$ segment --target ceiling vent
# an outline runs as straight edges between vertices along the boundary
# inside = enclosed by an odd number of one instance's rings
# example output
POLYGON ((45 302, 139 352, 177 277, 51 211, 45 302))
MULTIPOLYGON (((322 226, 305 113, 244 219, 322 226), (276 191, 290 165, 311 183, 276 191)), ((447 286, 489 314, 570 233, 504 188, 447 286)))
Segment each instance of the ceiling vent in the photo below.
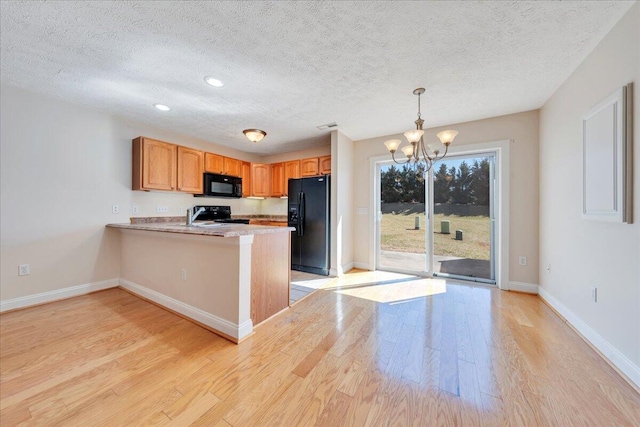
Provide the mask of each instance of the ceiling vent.
POLYGON ((338 127, 337 123, 333 122, 332 123, 324 124, 316 127, 320 130, 324 130, 338 127))

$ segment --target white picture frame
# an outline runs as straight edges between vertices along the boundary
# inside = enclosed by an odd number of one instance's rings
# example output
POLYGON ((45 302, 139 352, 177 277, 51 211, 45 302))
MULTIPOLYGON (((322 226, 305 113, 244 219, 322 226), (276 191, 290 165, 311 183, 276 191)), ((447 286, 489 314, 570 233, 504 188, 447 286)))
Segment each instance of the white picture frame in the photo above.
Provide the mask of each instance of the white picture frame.
POLYGON ((632 94, 632 84, 620 88, 597 104, 582 119, 583 172, 583 186, 582 209, 583 218, 590 220, 625 223, 631 223, 631 207, 630 203, 631 185, 631 162, 628 162, 631 150, 631 126, 630 101, 632 94))

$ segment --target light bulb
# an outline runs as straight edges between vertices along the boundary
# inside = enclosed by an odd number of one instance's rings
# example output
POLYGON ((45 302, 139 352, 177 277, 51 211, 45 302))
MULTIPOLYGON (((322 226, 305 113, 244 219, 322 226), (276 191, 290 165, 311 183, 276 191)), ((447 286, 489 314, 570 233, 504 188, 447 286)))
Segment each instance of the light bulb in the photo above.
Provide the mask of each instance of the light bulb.
POLYGON ((414 129, 416 130, 411 130, 404 133, 404 135, 410 143, 414 143, 418 142, 423 135, 425 131, 418 129, 414 129))
POLYGON ((407 158, 411 158, 413 154, 414 150, 414 146, 413 145, 409 145, 407 146, 406 146, 401 149, 403 152, 407 157, 407 158))
POLYGON ((445 146, 448 145, 453 142, 454 139, 458 133, 458 131, 452 130, 446 130, 438 133, 437 136, 445 146))
POLYGON ((397 149, 401 143, 401 140, 397 139, 393 139, 385 142, 384 143, 388 150, 392 153, 394 153, 397 149))

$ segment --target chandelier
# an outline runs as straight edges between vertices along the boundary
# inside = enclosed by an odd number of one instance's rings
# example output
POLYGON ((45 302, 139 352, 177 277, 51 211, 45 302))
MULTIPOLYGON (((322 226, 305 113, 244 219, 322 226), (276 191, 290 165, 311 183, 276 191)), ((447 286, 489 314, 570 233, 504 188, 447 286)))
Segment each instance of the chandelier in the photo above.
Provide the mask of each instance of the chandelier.
POLYGON ((395 153, 402 142, 400 139, 393 139, 383 142, 391 154, 393 161, 398 164, 407 164, 414 169, 420 178, 423 178, 436 161, 440 160, 446 156, 449 146, 452 143, 458 132, 454 130, 446 130, 438 133, 437 135, 444 147, 444 153, 440 154, 441 152, 440 147, 435 147, 431 144, 425 144, 423 125, 424 121, 421 117, 420 102, 420 96, 425 92, 425 88, 418 88, 413 91, 413 94, 418 96, 418 119, 415 121, 416 129, 405 132, 404 135, 410 144, 401 148, 406 157, 405 161, 398 161, 395 157, 395 153))

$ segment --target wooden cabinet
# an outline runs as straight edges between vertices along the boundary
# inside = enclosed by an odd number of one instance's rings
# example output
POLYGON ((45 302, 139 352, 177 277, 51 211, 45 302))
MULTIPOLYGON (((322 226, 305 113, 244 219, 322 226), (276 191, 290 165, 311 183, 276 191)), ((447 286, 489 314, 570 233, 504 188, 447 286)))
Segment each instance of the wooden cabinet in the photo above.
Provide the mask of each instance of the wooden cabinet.
POLYGON ((331 174, 331 156, 324 156, 318 158, 319 164, 319 173, 320 175, 331 174))
POLYGON ((300 162, 301 174, 302 177, 317 176, 319 169, 318 162, 318 158, 310 158, 306 159, 302 159, 300 162))
POLYGON ((241 168, 242 188, 242 196, 247 197, 251 196, 252 185, 251 178, 251 162, 242 162, 241 168))
POLYGON ((139 137, 133 140, 133 144, 132 187, 133 190, 156 190, 175 191, 177 171, 177 145, 142 137, 139 137))
POLYGON ((242 161, 232 158, 224 157, 224 156, 212 153, 205 153, 205 162, 204 171, 210 173, 222 174, 240 177, 242 176, 242 161))
POLYGON ((296 160, 292 161, 285 162, 284 167, 284 191, 285 195, 288 195, 288 183, 289 179, 293 179, 300 178, 300 160, 296 160))
POLYGON ((238 177, 242 177, 242 161, 236 159, 225 157, 224 160, 224 174, 238 177))
POLYGON ((177 147, 177 190, 188 193, 203 194, 203 179, 204 157, 204 152, 180 146, 177 147))
POLYGON ((224 158, 223 156, 211 153, 205 153, 205 167, 204 165, 205 172, 220 174, 224 173, 224 158))
POLYGON ((284 227, 288 226, 287 222, 285 221, 278 221, 262 219, 251 219, 250 221, 250 225, 274 226, 284 227))
POLYGON ((271 165, 271 197, 281 197, 286 194, 286 190, 284 187, 285 177, 284 179, 285 169, 284 163, 276 163, 271 165))
POLYGON ((251 195, 257 197, 270 197, 270 165, 257 163, 251 163, 251 195))

